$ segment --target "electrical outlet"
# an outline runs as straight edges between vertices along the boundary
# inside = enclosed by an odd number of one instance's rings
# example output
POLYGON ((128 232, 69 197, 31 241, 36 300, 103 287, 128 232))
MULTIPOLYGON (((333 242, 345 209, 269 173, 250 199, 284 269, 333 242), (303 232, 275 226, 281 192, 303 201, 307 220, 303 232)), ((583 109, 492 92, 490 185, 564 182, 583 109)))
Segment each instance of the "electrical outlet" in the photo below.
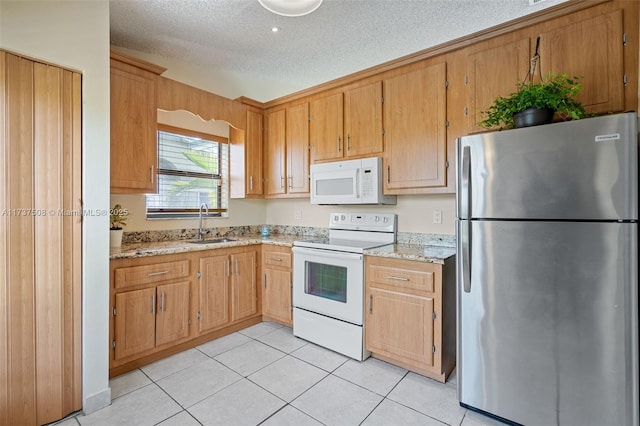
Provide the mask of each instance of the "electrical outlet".
POLYGON ((296 220, 301 220, 302 218, 302 211, 300 210, 296 210, 295 209, 294 216, 296 220))
POLYGON ((441 224, 442 222, 442 211, 440 210, 434 210, 433 213, 433 223, 436 224, 441 224))

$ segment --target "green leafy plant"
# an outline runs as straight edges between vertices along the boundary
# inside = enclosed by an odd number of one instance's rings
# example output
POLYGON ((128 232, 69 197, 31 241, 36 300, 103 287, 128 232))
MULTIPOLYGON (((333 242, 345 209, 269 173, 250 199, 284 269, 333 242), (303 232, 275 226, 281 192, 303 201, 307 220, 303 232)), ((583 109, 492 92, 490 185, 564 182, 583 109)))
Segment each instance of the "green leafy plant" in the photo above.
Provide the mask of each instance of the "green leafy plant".
POLYGON ((530 108, 542 109, 549 108, 554 110, 562 120, 587 118, 591 116, 575 98, 583 86, 578 81, 580 77, 570 77, 566 74, 560 74, 550 73, 538 82, 521 82, 517 84, 517 91, 512 93, 505 97, 497 97, 488 110, 481 112, 487 117, 479 125, 488 128, 498 127, 503 128, 511 128, 515 127, 513 115, 530 108))
POLYGON ((110 211, 110 230, 119 230, 126 226, 126 222, 128 214, 128 210, 122 208, 121 204, 116 204, 110 211))

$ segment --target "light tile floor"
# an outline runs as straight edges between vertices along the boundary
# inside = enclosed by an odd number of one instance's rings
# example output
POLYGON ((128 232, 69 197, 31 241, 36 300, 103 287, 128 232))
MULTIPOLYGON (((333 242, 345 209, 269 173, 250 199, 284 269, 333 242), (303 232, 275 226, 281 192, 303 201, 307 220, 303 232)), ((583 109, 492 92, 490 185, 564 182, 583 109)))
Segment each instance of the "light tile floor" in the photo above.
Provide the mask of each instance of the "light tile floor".
POLYGON ((495 421, 460 407, 457 400, 455 373, 445 385, 374 358, 359 362, 293 336, 291 329, 275 323, 264 322, 175 355, 110 380, 113 404, 89 415, 78 414, 59 422, 57 426, 110 426, 125 425, 129 426, 266 425, 272 426, 343 425, 389 426, 394 425, 457 425, 472 426, 499 425, 495 421))

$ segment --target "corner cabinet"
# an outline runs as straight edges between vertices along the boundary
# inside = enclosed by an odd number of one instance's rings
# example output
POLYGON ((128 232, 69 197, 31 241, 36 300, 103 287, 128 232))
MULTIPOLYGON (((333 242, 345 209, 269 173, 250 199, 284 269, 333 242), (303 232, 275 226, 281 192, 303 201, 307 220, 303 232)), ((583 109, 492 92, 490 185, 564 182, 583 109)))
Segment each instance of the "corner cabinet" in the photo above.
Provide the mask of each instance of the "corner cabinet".
POLYGON ((263 277, 262 300, 262 310, 263 320, 272 320, 292 327, 292 248, 286 247, 263 245, 262 252, 263 277))
POLYGON ((424 262, 365 256, 366 299, 365 324, 365 347, 376 357, 445 383, 447 377, 455 366, 456 347, 455 264, 455 258, 446 259, 444 265, 424 262))
POLYGON ((155 175, 157 167, 157 138, 156 134, 157 114, 157 77, 166 69, 112 50, 110 64, 110 120, 111 160, 110 179, 111 193, 157 193, 157 184, 155 175))
POLYGON ((384 79, 384 114, 385 132, 384 136, 385 150, 385 169, 384 194, 411 194, 424 193, 428 189, 446 186, 446 128, 447 124, 446 111, 446 63, 439 63, 384 79))

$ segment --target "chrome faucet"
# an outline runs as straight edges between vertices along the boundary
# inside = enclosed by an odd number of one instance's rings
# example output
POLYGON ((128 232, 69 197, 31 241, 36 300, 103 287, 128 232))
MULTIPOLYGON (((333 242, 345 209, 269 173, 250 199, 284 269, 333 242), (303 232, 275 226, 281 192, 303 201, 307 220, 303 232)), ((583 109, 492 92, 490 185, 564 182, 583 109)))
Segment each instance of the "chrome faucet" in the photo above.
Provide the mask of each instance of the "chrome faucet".
POLYGON ((204 230, 203 227, 203 208, 205 209, 207 216, 209 213, 208 206, 206 203, 202 203, 199 210, 199 227, 197 235, 198 235, 198 240, 201 241, 204 239, 204 235, 206 235, 208 231, 204 230))

